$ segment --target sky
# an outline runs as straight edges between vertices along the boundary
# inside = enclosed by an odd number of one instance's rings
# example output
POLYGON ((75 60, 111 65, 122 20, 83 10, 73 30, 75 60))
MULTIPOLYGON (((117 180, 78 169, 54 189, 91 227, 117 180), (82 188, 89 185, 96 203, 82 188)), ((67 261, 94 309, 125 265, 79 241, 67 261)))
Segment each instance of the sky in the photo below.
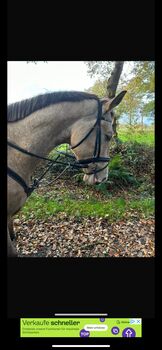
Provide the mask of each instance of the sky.
MULTIPOLYGON (((8 104, 35 96, 45 92, 72 90, 83 91, 93 86, 97 78, 92 78, 88 75, 87 68, 86 64, 82 61, 53 61, 44 62, 38 61, 36 65, 34 62, 20 61, 8 61, 7 66, 7 77, 8 81, 7 86, 7 90, 8 104)), ((123 73, 125 76, 129 76, 131 69, 132 62, 126 61, 124 64, 123 73)), ((123 122, 127 121, 124 116, 121 121, 123 122)))
MULTIPOLYGON (((83 91, 88 88, 92 87, 97 79, 96 78, 90 78, 87 72, 87 68, 86 64, 82 61, 48 61, 47 63, 39 61, 36 65, 34 62, 27 63, 27 61, 8 61, 7 67, 8 75, 7 93, 8 99, 8 104, 38 95, 38 94, 55 91, 75 90, 79 91, 83 91)), ((129 74, 129 62, 125 62, 123 72, 126 71, 126 74, 129 74)))
POLYGON ((83 61, 56 62, 39 62, 36 64, 31 62, 27 63, 27 61, 22 62, 22 61, 17 62, 9 61, 7 65, 8 77, 7 92, 8 100, 8 104, 28 98, 39 94, 48 92, 52 91, 71 90, 83 91, 89 88, 94 84, 95 80, 89 77, 87 73, 87 67, 83 61))

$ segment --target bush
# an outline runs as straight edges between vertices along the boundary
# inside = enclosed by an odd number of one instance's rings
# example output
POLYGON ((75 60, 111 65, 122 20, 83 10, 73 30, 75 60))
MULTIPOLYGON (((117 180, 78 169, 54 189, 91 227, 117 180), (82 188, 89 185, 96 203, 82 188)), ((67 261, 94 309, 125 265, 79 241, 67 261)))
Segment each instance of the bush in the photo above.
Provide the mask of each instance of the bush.
POLYGON ((154 173, 154 151, 153 147, 135 142, 128 142, 124 143, 113 144, 113 142, 111 148, 111 155, 112 159, 117 153, 121 157, 123 161, 123 165, 135 176, 137 177, 141 177, 145 175, 150 176, 151 180, 152 181, 153 181, 154 173))
POLYGON ((132 185, 137 185, 138 183, 134 176, 133 175, 128 168, 125 167, 124 164, 123 160, 120 154, 116 154, 112 159, 109 164, 109 175, 108 182, 109 184, 113 184, 117 186, 127 186, 131 184, 132 185))
MULTIPOLYGON (((111 146, 110 152, 111 160, 109 164, 109 177, 106 186, 109 185, 109 186, 113 185, 121 187, 131 185, 136 185, 142 182, 146 182, 151 184, 151 187, 154 183, 154 151, 153 147, 144 144, 140 144, 136 142, 120 142, 116 143, 112 141, 111 146)), ((75 181, 82 182, 83 177, 82 170, 70 167, 63 172, 69 162, 72 166, 75 162, 75 159, 69 158, 62 154, 60 154, 58 161, 62 163, 55 164, 50 170, 45 177, 53 179, 53 173, 55 177, 62 172, 61 177, 68 178, 74 177, 75 181)), ((37 169, 34 176, 38 177, 45 171, 45 163, 42 163, 42 167, 37 169)), ((49 158, 55 159, 59 156, 55 149, 50 153, 49 158)), ((67 150, 67 145, 62 145, 56 149, 66 152, 67 150)), ((106 191, 105 187, 100 184, 101 190, 106 191)), ((149 189, 152 191, 152 188, 149 189)))
MULTIPOLYGON (((65 153, 72 155, 72 152, 69 151, 69 146, 68 149, 66 144, 64 144, 60 146, 51 151, 48 157, 50 159, 56 160, 56 161, 45 176, 45 178, 48 177, 48 178, 54 174, 54 176, 57 176, 58 175, 66 169, 65 173, 62 174, 62 176, 69 177, 79 171, 78 170, 72 166, 70 166, 67 170, 66 168, 68 165, 69 164, 73 165, 75 162, 75 157, 74 159, 69 157, 64 154, 60 154, 56 151, 66 152, 65 153)), ((48 161, 42 161, 42 165, 41 166, 39 165, 35 172, 35 176, 37 177, 41 175, 50 164, 48 161)))

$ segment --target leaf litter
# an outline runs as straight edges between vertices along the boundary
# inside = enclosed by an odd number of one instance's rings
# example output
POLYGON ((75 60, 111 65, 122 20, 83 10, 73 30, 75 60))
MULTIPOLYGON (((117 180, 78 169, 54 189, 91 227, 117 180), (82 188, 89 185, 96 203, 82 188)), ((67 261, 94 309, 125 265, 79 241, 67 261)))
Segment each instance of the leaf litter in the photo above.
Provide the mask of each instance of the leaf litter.
POLYGON ((94 217, 84 218, 69 216, 65 213, 58 213, 58 214, 45 220, 32 219, 26 220, 22 217, 14 222, 14 227, 16 235, 16 239, 15 241, 18 252, 21 256, 50 257, 152 257, 155 253, 154 230, 154 218, 145 219, 133 218, 133 220, 128 219, 111 223, 110 224, 107 218, 98 218, 94 217))
MULTIPOLYGON (((31 212, 29 220, 20 211, 18 218, 14 219, 15 243, 19 256, 24 257, 153 257, 155 254, 155 224, 153 216, 146 218, 134 210, 131 209, 125 213, 123 220, 110 221, 108 217, 93 217, 95 216, 84 217, 68 215, 64 212, 60 212, 44 219, 35 219, 31 212)), ((82 189, 82 185, 76 183, 70 180, 66 179, 66 187, 64 179, 59 179, 56 184, 48 187, 48 191, 44 184, 38 189, 38 193, 42 195, 46 195, 47 199, 54 195, 59 201, 66 190, 77 200, 84 200, 89 198, 93 195, 100 200, 104 200, 104 195, 92 188, 88 188, 88 191, 82 189)), ((122 190, 122 195, 127 198, 129 197, 129 192, 122 190)), ((117 193, 114 193, 116 197, 121 196, 119 189, 117 193)))

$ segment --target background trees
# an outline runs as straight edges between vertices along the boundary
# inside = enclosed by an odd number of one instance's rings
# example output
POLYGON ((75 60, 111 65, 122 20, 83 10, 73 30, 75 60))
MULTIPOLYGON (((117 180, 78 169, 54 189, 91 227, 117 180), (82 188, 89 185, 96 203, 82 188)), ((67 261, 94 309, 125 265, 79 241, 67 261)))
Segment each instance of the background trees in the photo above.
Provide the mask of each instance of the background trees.
POLYGON ((154 109, 155 87, 155 65, 154 61, 124 61, 122 67, 122 62, 102 61, 90 61, 85 63, 88 68, 88 74, 93 77, 96 77, 96 81, 94 85, 88 90, 96 94, 100 97, 103 97, 107 95, 111 97, 111 93, 108 86, 110 82, 110 76, 117 63, 121 65, 121 74, 119 78, 119 82, 117 86, 117 93, 124 89, 128 91, 124 98, 122 102, 116 109, 116 115, 119 120, 120 117, 120 122, 129 124, 130 126, 138 124, 144 125, 144 123, 150 124, 150 120, 154 124, 154 109))

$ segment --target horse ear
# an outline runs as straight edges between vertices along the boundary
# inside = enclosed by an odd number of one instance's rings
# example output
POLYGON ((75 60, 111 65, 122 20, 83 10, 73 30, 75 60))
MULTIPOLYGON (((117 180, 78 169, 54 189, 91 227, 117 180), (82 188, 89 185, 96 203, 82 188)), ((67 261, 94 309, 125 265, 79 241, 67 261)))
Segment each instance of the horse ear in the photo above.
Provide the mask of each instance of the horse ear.
POLYGON ((105 98, 100 99, 100 100, 102 104, 102 113, 107 112, 113 109, 114 108, 121 102, 127 91, 123 91, 120 93, 115 97, 113 99, 105 98))
POLYGON ((111 100, 109 106, 109 111, 116 107, 118 105, 119 105, 125 95, 127 91, 125 90, 123 91, 117 95, 117 96, 112 99, 111 100))
POLYGON ((110 99, 105 97, 105 98, 100 99, 102 106, 102 113, 104 113, 108 111, 109 110, 109 106, 111 101, 110 99))

